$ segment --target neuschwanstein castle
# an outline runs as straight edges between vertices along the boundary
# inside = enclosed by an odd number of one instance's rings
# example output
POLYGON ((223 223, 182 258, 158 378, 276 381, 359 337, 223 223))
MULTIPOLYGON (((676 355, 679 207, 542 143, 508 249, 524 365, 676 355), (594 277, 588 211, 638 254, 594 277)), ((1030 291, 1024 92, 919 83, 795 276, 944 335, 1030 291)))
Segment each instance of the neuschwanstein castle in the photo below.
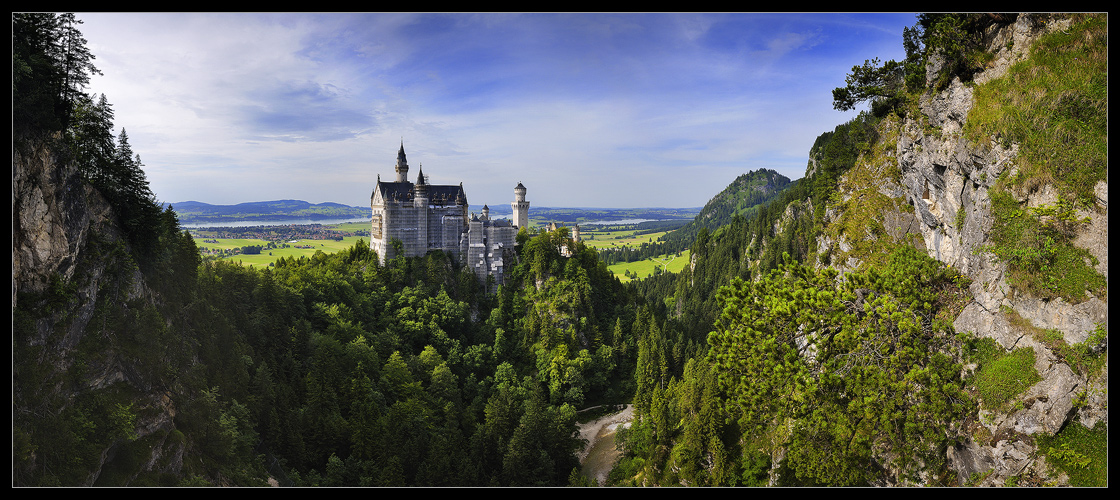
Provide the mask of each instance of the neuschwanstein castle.
POLYGON ((506 261, 513 253, 518 229, 527 227, 529 202, 525 200, 526 188, 520 183, 514 188, 513 220, 489 219, 489 206, 484 206, 480 215, 468 216, 468 202, 462 185, 429 185, 420 167, 415 184, 408 180, 408 166, 402 142, 397 158, 395 182, 382 182, 379 176, 371 197, 371 249, 376 251, 382 264, 398 255, 392 243, 395 239, 401 242, 401 250, 405 256, 421 256, 432 250, 440 250, 458 259, 484 281, 492 275, 497 285, 503 283, 506 261))

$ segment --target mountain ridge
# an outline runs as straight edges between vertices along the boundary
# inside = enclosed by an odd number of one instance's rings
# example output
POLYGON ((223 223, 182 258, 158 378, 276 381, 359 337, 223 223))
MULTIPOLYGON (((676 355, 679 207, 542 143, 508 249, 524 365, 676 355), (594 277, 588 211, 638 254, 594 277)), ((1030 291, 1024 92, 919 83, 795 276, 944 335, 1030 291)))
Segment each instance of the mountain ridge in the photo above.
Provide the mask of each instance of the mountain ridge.
POLYGON ((731 223, 735 217, 749 218, 758 212, 759 208, 785 190, 795 185, 799 181, 790 179, 773 170, 764 168, 747 172, 739 176, 721 191, 711 198, 699 212, 692 222, 663 237, 662 240, 681 246, 690 245, 702 229, 714 232, 721 227, 731 223))
MULTIPOLYGON (((365 218, 369 216, 369 208, 332 202, 312 203, 302 200, 285 200, 246 202, 230 205, 223 205, 194 201, 186 201, 162 204, 162 208, 172 207, 183 224, 195 224, 211 222, 254 221, 277 221, 295 218, 317 220, 348 218, 365 218)), ((700 208, 675 208, 653 207, 617 208, 566 207, 533 207, 533 217, 569 224, 577 223, 587 219, 624 219, 633 218, 662 219, 691 218, 694 213, 699 212, 700 208)), ((508 216, 512 211, 508 204, 489 206, 491 217, 508 216)), ((472 211, 480 211, 482 206, 472 206, 472 211)))
POLYGON ((314 220, 364 217, 368 215, 368 207, 356 207, 333 202, 313 203, 301 200, 271 200, 273 201, 247 202, 232 205, 219 205, 193 201, 163 204, 163 208, 172 207, 181 221, 185 224, 228 221, 232 220, 269 221, 293 218, 304 218, 314 220))

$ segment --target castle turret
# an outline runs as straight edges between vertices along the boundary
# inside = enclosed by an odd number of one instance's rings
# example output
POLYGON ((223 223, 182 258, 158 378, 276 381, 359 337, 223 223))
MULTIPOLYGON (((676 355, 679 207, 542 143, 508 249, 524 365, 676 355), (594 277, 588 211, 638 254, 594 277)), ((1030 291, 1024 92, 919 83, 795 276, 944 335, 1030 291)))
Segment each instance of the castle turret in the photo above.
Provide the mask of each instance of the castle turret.
POLYGON ((418 170, 418 174, 417 181, 414 185, 413 214, 416 230, 416 239, 415 244, 420 255, 426 253, 432 246, 434 235, 429 232, 429 226, 433 224, 438 224, 438 219, 433 221, 429 218, 431 214, 429 210, 429 186, 424 176, 421 164, 418 170))
POLYGON ((519 228, 528 228, 528 215, 529 203, 526 199, 526 194, 527 190, 520 181, 514 190, 515 194, 515 201, 511 204, 513 211, 513 222, 519 228))
POLYGON ((426 208, 429 204, 429 187, 424 177, 421 165, 418 171, 418 178, 416 183, 414 186, 414 192, 415 196, 413 205, 417 207, 422 207, 426 208))
POLYGON ((408 168, 405 152, 403 148, 403 141, 402 142, 398 154, 397 162, 395 168, 397 175, 396 182, 407 182, 408 168))

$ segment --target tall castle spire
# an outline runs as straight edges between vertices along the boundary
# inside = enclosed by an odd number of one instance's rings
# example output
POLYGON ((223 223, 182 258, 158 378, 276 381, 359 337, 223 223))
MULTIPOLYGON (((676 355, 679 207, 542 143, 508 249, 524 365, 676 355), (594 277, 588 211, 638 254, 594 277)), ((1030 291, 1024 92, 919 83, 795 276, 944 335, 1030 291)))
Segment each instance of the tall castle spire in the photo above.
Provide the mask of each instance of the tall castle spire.
POLYGON ((408 166, 402 140, 398 155, 397 162, 395 168, 397 175, 396 182, 407 182, 408 166))

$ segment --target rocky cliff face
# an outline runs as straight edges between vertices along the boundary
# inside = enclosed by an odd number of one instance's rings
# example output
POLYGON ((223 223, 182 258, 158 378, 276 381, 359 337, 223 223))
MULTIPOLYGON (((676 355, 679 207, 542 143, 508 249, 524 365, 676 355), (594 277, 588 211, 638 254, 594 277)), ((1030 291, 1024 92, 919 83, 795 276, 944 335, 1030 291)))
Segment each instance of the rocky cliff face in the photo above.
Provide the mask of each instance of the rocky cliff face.
MULTIPOLYGON (((135 397, 135 435, 140 438, 157 435, 165 437, 173 427, 174 407, 166 391, 152 389, 162 384, 136 372, 133 361, 112 347, 117 342, 112 331, 99 331, 89 323, 108 309, 152 304, 155 298, 144 282, 144 277, 128 257, 127 249, 110 206, 96 190, 83 180, 77 168, 61 159, 49 142, 17 147, 13 157, 13 310, 25 311, 32 326, 17 329, 13 339, 16 354, 34 353, 35 359, 14 359, 13 410, 17 428, 21 420, 46 411, 56 415, 83 396, 114 387, 135 397), (80 363, 81 370, 74 370, 75 363, 80 363)), ((182 448, 164 449, 162 439, 151 442, 150 466, 175 469, 174 460, 156 460, 163 454, 181 454, 182 448)), ((101 465, 112 458, 119 443, 115 441, 101 451, 101 465)), ((101 471, 99 465, 82 484, 94 485, 101 471)), ((34 452, 26 466, 38 467, 34 452)))
MULTIPOLYGON (((1027 346, 1035 352, 1035 368, 1043 379, 1019 396, 1018 409, 1004 413, 981 411, 972 435, 986 438, 969 440, 948 451, 947 459, 962 483, 975 474, 989 474, 982 484, 999 485, 1012 476, 1030 475, 1057 480, 1037 452, 1032 435, 1053 435, 1072 418, 1078 418, 1088 427, 1107 419, 1107 365, 1100 380, 1089 380, 1074 371, 1046 345, 1030 333, 1032 329, 1060 331, 1068 345, 1086 341, 1099 324, 1107 322, 1107 302, 1095 296, 1074 305, 1060 299, 1045 300, 1014 293, 1008 282, 1006 266, 986 250, 994 221, 989 191, 1001 174, 1014 168, 1019 145, 1000 146, 998 140, 981 147, 964 138, 962 131, 973 103, 972 88, 956 80, 944 91, 921 99, 921 115, 904 119, 893 150, 884 152, 897 166, 898 172, 875 172, 874 186, 857 179, 875 166, 856 167, 839 181, 842 202, 860 195, 861 191, 877 191, 890 209, 879 211, 883 232, 868 238, 890 237, 897 241, 909 234, 932 257, 956 268, 971 279, 972 299, 953 323, 956 330, 994 339, 1007 351, 1027 346), (1075 411, 1074 397, 1086 393, 1089 401, 1075 411)), ((987 35, 996 59, 976 79, 977 83, 1001 77, 1012 64, 1024 57, 1033 40, 1047 32, 1061 29, 1069 23, 1045 24, 1028 15, 1021 15, 1016 23, 987 35)), ((1096 187, 1095 206, 1078 212, 1078 218, 1089 218, 1073 242, 1098 259, 1096 270, 1107 278, 1107 184, 1101 181, 1096 187)), ((826 228, 817 245, 846 258, 832 264, 843 269, 857 266, 861 259, 849 253, 860 234, 826 228)), ((1044 186, 1019 201, 1029 207, 1055 203, 1052 187, 1044 186)), ((851 216, 848 206, 839 203, 827 212, 826 222, 836 227, 851 216)))
POLYGON ((64 281, 73 278, 79 252, 84 247, 91 229, 104 229, 108 220, 108 205, 100 201, 93 188, 83 182, 75 166, 61 164, 55 150, 44 142, 13 150, 13 276, 14 280, 13 305, 18 292, 41 292, 46 289, 50 276, 57 273, 64 281), (94 206, 90 206, 90 198, 94 198, 94 206))

